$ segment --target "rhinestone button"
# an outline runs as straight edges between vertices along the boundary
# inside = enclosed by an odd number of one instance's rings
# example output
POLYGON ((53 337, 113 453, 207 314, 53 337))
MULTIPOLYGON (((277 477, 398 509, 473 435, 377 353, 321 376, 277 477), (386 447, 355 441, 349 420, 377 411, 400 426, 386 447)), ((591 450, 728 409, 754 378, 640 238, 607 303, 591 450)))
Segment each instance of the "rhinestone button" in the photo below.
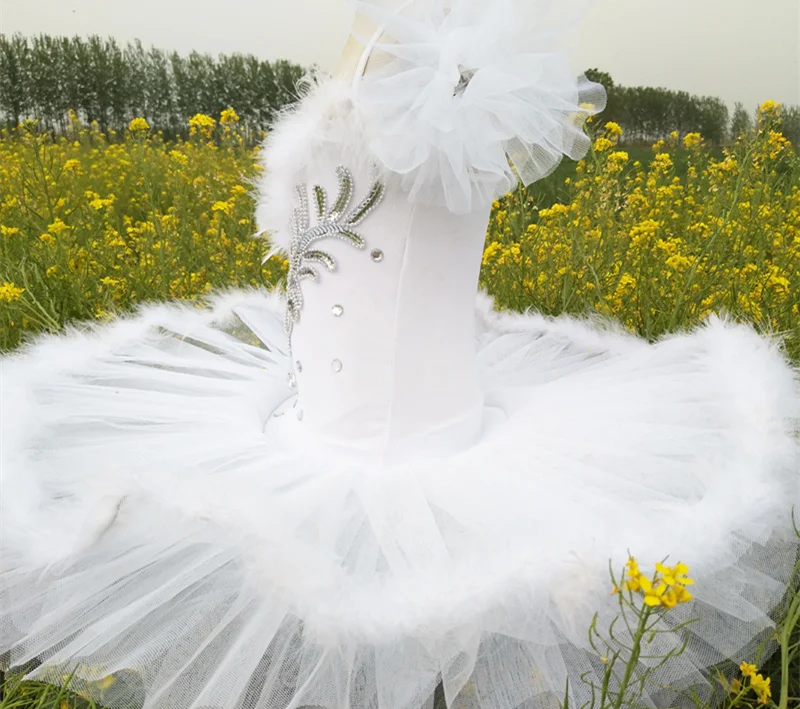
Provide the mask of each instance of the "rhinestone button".
POLYGON ((331 309, 332 315, 337 318, 342 316, 344 312, 344 309, 342 305, 338 304, 335 304, 331 309))
POLYGON ((371 257, 374 262, 379 263, 384 260, 384 253, 381 249, 376 249, 371 252, 371 257))
POLYGON ((341 361, 337 359, 335 359, 332 363, 332 370, 336 373, 338 373, 342 371, 343 367, 343 365, 341 361))

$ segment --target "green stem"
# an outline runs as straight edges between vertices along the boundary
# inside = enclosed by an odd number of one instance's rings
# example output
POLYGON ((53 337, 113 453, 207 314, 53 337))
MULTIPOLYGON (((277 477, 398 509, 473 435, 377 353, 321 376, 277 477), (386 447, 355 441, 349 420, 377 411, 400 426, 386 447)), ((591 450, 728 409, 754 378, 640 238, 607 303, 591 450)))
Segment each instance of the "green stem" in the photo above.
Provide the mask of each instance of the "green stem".
POLYGON ((800 619, 800 593, 793 598, 788 614, 779 634, 779 641, 781 649, 781 684, 779 705, 779 709, 787 709, 789 696, 790 661, 791 657, 790 644, 792 634, 800 619))
POLYGON ((639 622, 632 641, 631 655, 626 665, 625 673, 622 679, 615 702, 612 709, 620 709, 624 700, 626 690, 629 685, 641 652, 641 642, 646 632, 648 620, 652 611, 648 605, 643 610, 639 618, 639 622))

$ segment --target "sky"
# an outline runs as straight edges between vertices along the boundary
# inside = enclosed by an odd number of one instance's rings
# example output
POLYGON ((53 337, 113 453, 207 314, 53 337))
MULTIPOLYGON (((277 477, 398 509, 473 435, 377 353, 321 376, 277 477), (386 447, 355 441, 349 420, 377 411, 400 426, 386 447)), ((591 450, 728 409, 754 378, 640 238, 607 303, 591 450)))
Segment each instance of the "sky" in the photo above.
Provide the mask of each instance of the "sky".
MULTIPOLYGON (((800 0, 599 0, 583 24, 572 60, 578 70, 596 67, 610 73, 619 84, 660 86, 723 98, 730 105, 739 100, 750 109, 768 99, 800 105, 800 0)), ((138 38, 145 44, 182 52, 196 50, 213 53, 248 52, 267 59, 284 58, 304 64, 316 63, 325 68, 333 68, 347 36, 353 15, 345 0, 140 0, 0 0, 0 33, 96 34, 113 36, 123 41, 138 38)))

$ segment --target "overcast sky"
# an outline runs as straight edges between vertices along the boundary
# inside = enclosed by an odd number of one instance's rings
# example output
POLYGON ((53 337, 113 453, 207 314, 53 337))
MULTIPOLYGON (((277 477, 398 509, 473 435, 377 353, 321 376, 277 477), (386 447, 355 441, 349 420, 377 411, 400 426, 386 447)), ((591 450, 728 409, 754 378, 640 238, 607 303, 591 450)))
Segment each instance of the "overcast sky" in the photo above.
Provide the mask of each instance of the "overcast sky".
MULTIPOLYGON (((630 85, 657 85, 724 98, 729 104, 740 100, 750 108, 768 99, 800 105, 800 0, 600 0, 582 28, 583 43, 573 58, 579 69, 595 66, 611 73, 618 83, 630 85)), ((318 63, 325 67, 333 66, 348 33, 352 13, 344 0, 111 0, 0 0, 0 30, 4 33, 96 34, 112 35, 123 41, 138 37, 147 45, 187 52, 193 49, 212 53, 245 52, 268 58, 287 58, 304 64, 318 63)))

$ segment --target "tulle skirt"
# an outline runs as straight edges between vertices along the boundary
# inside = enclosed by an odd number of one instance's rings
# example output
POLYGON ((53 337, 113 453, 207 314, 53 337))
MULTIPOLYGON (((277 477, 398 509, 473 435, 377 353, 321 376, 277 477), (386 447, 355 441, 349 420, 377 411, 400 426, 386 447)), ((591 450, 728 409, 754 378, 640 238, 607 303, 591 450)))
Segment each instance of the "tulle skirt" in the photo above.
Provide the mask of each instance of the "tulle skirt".
MULTIPOLYGON (((300 448, 271 430, 272 413, 292 398, 280 295, 243 291, 218 298, 207 310, 178 305, 150 307, 110 325, 45 340, 2 362, 2 573, 0 577, 0 650, 14 667, 34 667, 31 677, 72 685, 114 707, 287 709, 308 706, 336 709, 417 709, 430 706, 438 685, 451 706, 479 709, 556 707, 567 691, 578 706, 591 696, 588 682, 599 682, 605 667, 587 642, 594 613, 602 627, 619 611, 608 574, 634 554, 643 567, 667 558, 690 565, 696 599, 669 612, 663 622, 676 626, 692 617, 686 650, 658 671, 642 702, 653 705, 684 690, 712 691, 705 669, 724 660, 750 660, 757 644, 770 636, 798 551, 790 512, 800 496, 797 430, 800 407, 796 377, 776 344, 745 327, 714 318, 695 331, 650 344, 598 323, 494 313, 487 299, 479 299, 477 351, 486 403, 485 429, 478 443, 454 455, 378 468, 312 447, 300 448)), ((684 635, 659 636, 659 652, 680 647, 684 635)))

